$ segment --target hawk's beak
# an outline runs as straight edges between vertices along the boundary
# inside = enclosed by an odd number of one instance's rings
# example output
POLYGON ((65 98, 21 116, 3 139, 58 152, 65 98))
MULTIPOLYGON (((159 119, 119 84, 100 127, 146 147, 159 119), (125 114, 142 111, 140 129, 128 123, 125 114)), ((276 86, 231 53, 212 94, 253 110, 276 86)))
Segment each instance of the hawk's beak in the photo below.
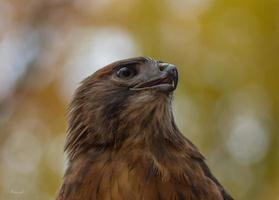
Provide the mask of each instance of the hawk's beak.
POLYGON ((131 88, 129 89, 134 90, 140 90, 153 89, 157 89, 163 91, 171 92, 175 90, 177 86, 178 80, 178 72, 175 66, 170 64, 162 63, 161 66, 165 67, 160 71, 160 76, 144 82, 138 84, 131 88))

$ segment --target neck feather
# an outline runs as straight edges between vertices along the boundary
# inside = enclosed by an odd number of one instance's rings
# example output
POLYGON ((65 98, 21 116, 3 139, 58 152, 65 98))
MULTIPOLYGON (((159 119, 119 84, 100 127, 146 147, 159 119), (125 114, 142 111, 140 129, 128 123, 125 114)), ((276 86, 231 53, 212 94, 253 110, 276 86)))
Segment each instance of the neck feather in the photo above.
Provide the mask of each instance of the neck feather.
POLYGON ((71 108, 68 135, 65 149, 68 154, 70 161, 75 159, 81 154, 93 149, 105 148, 110 149, 119 149, 124 143, 127 145, 134 145, 137 143, 146 143, 146 145, 151 145, 155 141, 165 140, 178 146, 183 142, 183 137, 178 130, 175 124, 171 107, 171 97, 162 94, 158 96, 144 94, 135 98, 125 97, 116 101, 112 100, 110 104, 102 105, 101 106, 93 103, 83 102, 84 98, 78 98, 74 99, 71 108))

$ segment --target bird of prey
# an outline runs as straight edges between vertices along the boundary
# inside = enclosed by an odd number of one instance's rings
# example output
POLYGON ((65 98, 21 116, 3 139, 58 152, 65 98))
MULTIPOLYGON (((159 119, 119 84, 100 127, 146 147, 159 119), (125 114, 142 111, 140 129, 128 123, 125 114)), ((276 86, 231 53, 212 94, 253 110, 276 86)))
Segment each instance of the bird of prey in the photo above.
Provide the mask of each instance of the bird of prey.
POLYGON ((232 198, 209 170, 204 158, 193 143, 183 136, 175 123, 172 110, 172 97, 178 82, 178 71, 174 65, 144 57, 138 57, 117 61, 106 66, 85 79, 77 90, 72 101, 70 108, 68 133, 65 148, 68 158, 68 165, 64 175, 64 181, 57 196, 56 200, 232 200, 232 198))

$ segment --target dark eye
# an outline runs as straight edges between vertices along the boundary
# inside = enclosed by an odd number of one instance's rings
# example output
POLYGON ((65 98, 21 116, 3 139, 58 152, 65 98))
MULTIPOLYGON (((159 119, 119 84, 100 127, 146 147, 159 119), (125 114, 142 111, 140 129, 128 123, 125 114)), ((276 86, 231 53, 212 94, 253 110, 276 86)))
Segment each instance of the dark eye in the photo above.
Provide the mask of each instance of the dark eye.
POLYGON ((130 78, 136 75, 136 70, 132 68, 124 67, 123 67, 119 69, 116 74, 118 76, 116 77, 123 78, 130 78))

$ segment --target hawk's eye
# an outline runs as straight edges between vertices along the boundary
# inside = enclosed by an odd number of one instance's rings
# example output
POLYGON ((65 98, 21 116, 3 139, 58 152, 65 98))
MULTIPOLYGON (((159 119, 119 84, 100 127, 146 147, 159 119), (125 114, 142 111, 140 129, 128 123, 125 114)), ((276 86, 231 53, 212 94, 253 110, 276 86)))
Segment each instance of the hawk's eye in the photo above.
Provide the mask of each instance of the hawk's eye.
POLYGON ((137 74, 135 73, 137 73, 135 69, 127 67, 123 67, 119 69, 116 74, 118 76, 116 77, 123 78, 131 78, 137 74))

